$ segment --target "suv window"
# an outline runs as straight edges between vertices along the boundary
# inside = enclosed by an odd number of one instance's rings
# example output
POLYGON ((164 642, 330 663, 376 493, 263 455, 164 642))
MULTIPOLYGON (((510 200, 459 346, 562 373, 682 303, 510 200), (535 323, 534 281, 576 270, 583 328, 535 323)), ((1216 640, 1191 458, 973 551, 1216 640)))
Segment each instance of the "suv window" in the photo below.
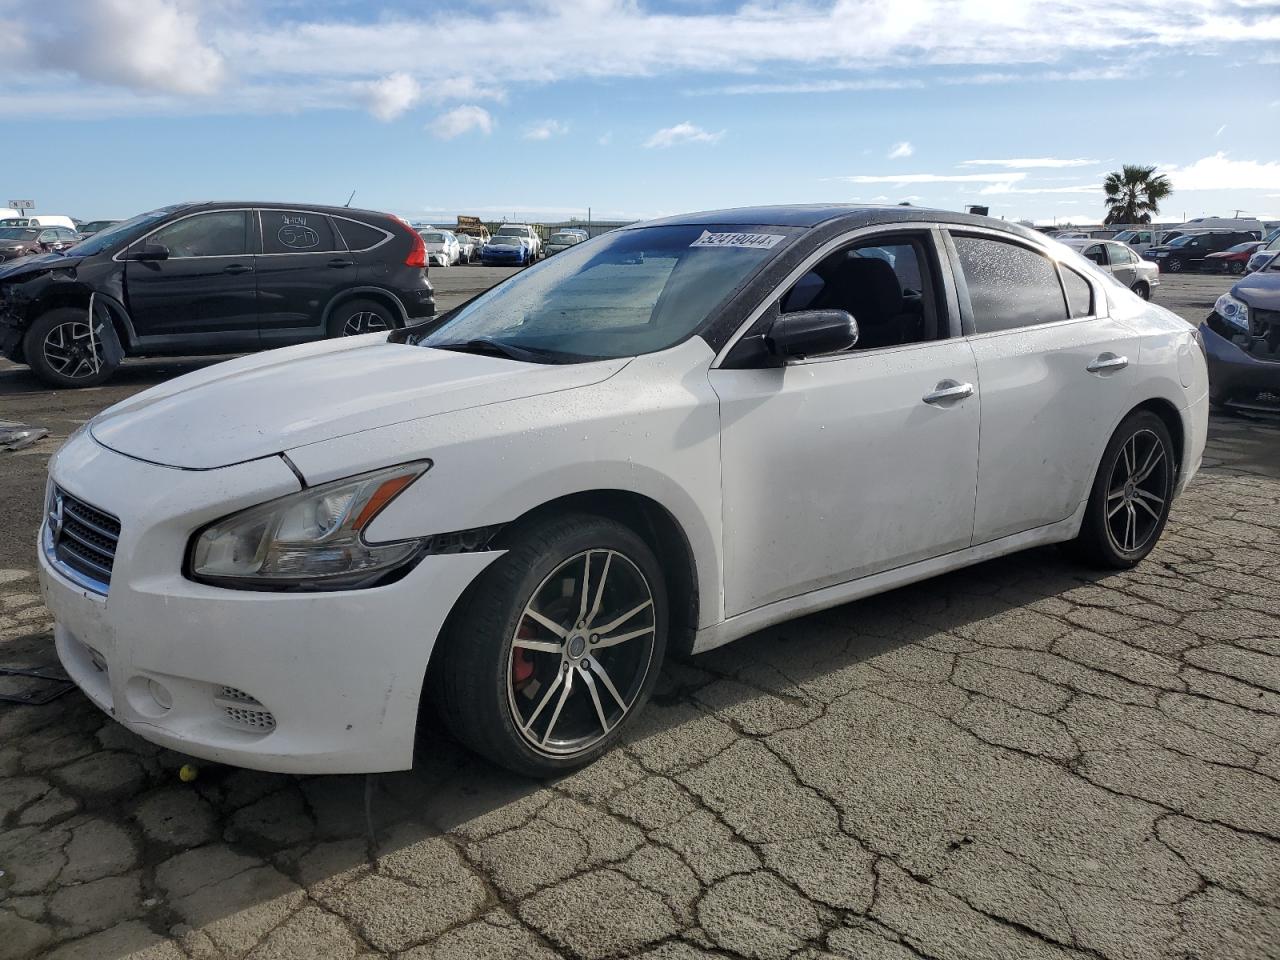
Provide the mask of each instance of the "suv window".
POLYGON ((339 248, 335 243, 334 231, 327 216, 313 212, 289 210, 264 210, 260 211, 262 222, 262 242, 264 254, 312 253, 333 252, 339 248))
POLYGON ((1062 287, 1054 264, 1048 257, 1016 244, 982 237, 956 236, 954 240, 963 277, 967 286, 976 332, 983 333, 1006 330, 1063 320, 1068 316, 1062 287))
POLYGON ((787 313, 813 309, 838 309, 848 311, 858 323, 859 335, 854 351, 944 338, 948 333, 930 283, 926 238, 907 235, 862 240, 828 255, 797 281, 780 302, 780 312, 787 313))
POLYGON ((239 256, 247 253, 247 212, 240 210, 203 213, 184 218, 162 228, 148 238, 146 242, 166 246, 170 259, 222 256, 239 256))
POLYGON ((338 218, 332 221, 349 250, 358 252, 372 248, 387 238, 387 232, 370 225, 363 223, 338 218))

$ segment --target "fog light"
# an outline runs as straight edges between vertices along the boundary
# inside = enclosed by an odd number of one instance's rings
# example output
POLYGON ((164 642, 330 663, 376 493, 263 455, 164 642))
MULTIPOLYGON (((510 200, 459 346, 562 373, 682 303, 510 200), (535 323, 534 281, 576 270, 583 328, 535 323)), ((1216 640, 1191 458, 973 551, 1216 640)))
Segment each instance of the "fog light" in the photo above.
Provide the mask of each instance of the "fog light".
POLYGON ((162 710, 167 711, 172 707, 172 696, 169 690, 155 680, 148 680, 148 691, 155 702, 162 710))

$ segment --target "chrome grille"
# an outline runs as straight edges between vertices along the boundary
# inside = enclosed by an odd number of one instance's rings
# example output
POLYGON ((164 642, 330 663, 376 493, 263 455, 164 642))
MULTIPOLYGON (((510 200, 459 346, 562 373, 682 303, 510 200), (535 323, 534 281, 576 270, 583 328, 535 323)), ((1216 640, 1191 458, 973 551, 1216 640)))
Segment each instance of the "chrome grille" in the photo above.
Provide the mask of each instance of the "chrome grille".
POLYGON ((120 523, 116 518, 60 489, 55 487, 52 492, 46 518, 46 548, 52 562, 72 579, 83 586, 105 594, 110 583, 112 568, 120 532, 120 523))

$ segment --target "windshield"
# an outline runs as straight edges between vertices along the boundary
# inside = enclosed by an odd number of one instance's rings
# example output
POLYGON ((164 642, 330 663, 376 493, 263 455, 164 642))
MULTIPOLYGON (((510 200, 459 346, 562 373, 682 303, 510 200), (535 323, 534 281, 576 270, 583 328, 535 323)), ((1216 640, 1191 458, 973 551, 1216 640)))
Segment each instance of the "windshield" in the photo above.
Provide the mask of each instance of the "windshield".
POLYGON ((69 255, 82 256, 94 255, 119 243, 131 241, 180 208, 181 205, 160 208, 134 217, 103 229, 64 251, 69 255))
POLYGON ((576 242, 580 239, 576 234, 559 233, 552 235, 549 239, 549 243, 562 244, 571 244, 576 242))
POLYGON ((494 236, 503 236, 528 237, 530 232, 528 227, 501 227, 494 236))
POLYGON ((30 240, 35 239, 39 231, 36 229, 17 227, 10 227, 8 228, 0 228, 0 239, 7 240, 30 240))
POLYGON ((1259 246, 1256 241, 1254 242, 1246 242, 1238 244, 1230 248, 1227 252, 1234 253, 1239 253, 1251 251, 1259 246))
POLYGON ((1185 246, 1195 238, 1191 235, 1183 235, 1169 242, 1169 246, 1174 247, 1178 247, 1185 246))
POLYGON ((1134 231, 1124 231, 1116 235, 1115 240, 1124 243, 1130 243, 1134 241, 1138 238, 1138 233, 1134 231))
POLYGON ((493 245, 519 246, 524 238, 520 236, 506 235, 499 234, 494 236, 490 242, 493 245))
POLYGON ((445 237, 442 233, 420 232, 420 235, 425 242, 436 243, 442 243, 445 241, 445 237))
POLYGON ((680 225, 619 230, 580 244, 513 277, 461 308, 449 321, 419 342, 428 347, 462 346, 479 341, 491 341, 544 355, 552 362, 635 356, 671 347, 697 331, 725 299, 787 245, 800 230, 776 226, 722 228, 680 225))

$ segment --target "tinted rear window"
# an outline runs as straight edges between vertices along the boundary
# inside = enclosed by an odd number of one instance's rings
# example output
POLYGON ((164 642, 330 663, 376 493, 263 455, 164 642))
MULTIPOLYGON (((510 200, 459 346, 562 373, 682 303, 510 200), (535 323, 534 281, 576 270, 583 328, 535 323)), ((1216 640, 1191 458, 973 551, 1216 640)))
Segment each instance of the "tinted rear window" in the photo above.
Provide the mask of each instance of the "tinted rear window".
POLYGON ((349 249, 354 251, 364 250, 372 247, 383 241, 386 237, 386 232, 370 225, 340 218, 336 218, 333 222, 349 249))
POLYGON ((955 242, 972 307, 974 324, 978 333, 1007 330, 1067 319, 1066 303, 1055 265, 1047 257, 1017 244, 985 238, 958 236, 955 242))

